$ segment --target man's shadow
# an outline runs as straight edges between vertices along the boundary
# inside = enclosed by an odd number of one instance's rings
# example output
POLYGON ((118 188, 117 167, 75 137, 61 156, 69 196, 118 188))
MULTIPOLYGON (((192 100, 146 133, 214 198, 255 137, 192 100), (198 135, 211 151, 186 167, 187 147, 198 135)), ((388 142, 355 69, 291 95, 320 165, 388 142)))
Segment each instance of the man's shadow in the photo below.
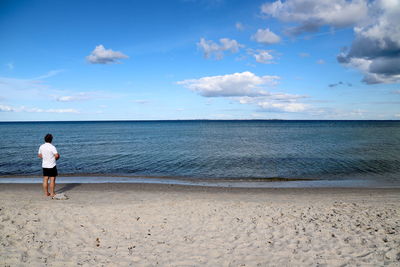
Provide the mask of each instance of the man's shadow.
POLYGON ((71 184, 67 184, 65 185, 61 188, 57 190, 56 189, 56 193, 63 193, 71 190, 76 187, 81 185, 81 183, 69 183, 71 184))

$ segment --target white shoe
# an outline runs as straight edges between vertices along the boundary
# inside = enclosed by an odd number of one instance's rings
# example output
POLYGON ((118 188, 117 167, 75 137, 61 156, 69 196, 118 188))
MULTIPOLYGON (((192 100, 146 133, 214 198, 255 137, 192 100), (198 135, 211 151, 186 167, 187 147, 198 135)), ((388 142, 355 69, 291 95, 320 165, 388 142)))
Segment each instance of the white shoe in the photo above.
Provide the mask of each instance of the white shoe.
POLYGON ((66 200, 69 198, 63 193, 59 193, 61 194, 56 194, 56 195, 52 197, 52 199, 59 200, 66 200))

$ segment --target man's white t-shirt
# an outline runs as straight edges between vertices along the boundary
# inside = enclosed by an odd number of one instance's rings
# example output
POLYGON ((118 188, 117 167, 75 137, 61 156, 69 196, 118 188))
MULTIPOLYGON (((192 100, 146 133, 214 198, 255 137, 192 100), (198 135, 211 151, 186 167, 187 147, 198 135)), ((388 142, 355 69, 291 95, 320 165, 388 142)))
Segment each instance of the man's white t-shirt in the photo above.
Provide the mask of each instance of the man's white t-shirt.
POLYGON ((38 154, 42 154, 42 167, 45 168, 52 168, 57 165, 56 164, 55 154, 57 154, 58 153, 55 147, 50 143, 45 143, 41 145, 39 149, 38 154))

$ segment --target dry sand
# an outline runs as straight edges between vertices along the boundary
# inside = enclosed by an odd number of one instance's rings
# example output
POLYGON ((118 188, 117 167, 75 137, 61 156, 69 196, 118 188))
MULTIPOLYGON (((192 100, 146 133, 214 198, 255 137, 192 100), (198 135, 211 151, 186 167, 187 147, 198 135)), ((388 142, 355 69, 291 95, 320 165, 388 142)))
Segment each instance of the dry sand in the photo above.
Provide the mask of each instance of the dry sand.
POLYGON ((65 192, 69 200, 52 200, 41 196, 41 185, 11 185, 1 184, 0 189, 0 265, 5 266, 153 266, 307 266, 379 265, 400 266, 400 189, 257 189, 230 189, 160 185, 126 184, 82 184, 58 185, 58 189, 65 192))

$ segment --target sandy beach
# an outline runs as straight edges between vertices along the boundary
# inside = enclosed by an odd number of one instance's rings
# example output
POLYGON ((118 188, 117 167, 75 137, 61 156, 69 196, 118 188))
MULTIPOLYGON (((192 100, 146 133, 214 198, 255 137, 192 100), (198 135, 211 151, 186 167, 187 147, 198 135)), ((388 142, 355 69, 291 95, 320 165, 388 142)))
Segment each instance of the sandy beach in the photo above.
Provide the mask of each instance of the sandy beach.
POLYGON ((5 266, 224 266, 336 266, 375 265, 400 266, 400 189, 354 189, 348 188, 260 189, 218 188, 147 184, 59 184, 57 190, 68 195, 69 200, 53 200, 42 196, 40 184, 1 184, 0 192, 0 265, 5 266))

